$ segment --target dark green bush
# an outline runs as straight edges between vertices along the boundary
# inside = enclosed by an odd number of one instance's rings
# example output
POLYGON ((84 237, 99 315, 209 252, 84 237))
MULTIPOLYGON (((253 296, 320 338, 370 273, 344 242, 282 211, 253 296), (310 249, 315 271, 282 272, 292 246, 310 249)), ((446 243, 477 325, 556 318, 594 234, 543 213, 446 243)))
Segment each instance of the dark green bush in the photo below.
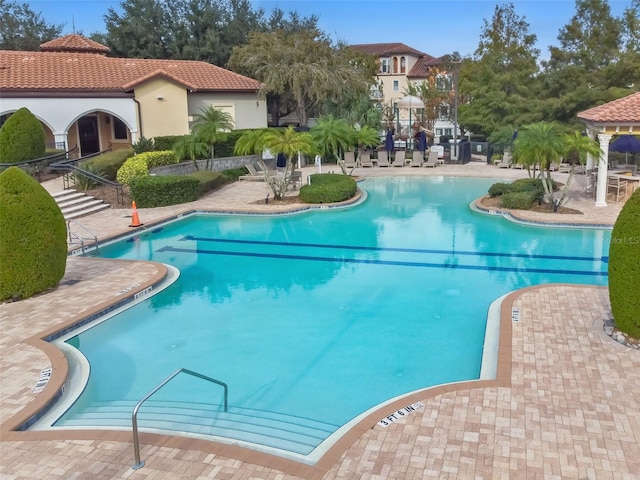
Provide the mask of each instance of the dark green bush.
POLYGON ((155 146, 154 139, 149 139, 142 136, 136 143, 132 145, 133 151, 137 154, 156 150, 155 146))
POLYGON ((241 167, 239 168, 225 170, 221 172, 224 177, 225 177, 226 181, 237 181, 241 175, 246 175, 249 173, 246 167, 241 167))
POLYGON ((500 198, 501 207, 511 209, 529 210, 534 203, 538 200, 540 194, 536 191, 525 191, 523 192, 512 192, 503 194, 500 198))
POLYGON ((170 175, 168 176, 144 176, 132 178, 129 185, 131 190, 131 195, 137 206, 143 208, 149 208, 179 204, 194 201, 198 199, 200 195, 200 183, 198 179, 192 176, 184 176, 170 175))
POLYGON ((154 137, 153 139, 155 150, 160 151, 169 150, 173 150, 175 143, 185 137, 189 137, 189 135, 176 135, 172 136, 162 136, 154 137))
POLYGON ((640 338, 640 190, 636 190, 626 202, 618 216, 612 232, 609 253, 608 273, 609 277, 609 292, 611 307, 616 328, 636 338, 640 338))
POLYGON ((65 273, 67 254, 66 229, 65 219, 54 199, 39 183, 17 167, 11 167, 0 174, 0 301, 30 297, 35 294, 57 286, 65 273))
POLYGON ((10 116, 0 129, 0 163, 15 163, 38 158, 45 156, 46 146, 44 129, 41 123, 28 109, 23 107, 18 110, 10 116))
POLYGON ((92 158, 85 163, 87 164, 91 164, 97 174, 111 181, 116 181, 117 172, 127 159, 133 156, 134 152, 130 149, 124 149, 122 150, 116 150, 92 158))
POLYGON ((190 176, 196 178, 200 185, 200 196, 219 187, 228 181, 225 177, 221 172, 207 171, 197 171, 190 174, 190 176))
POLYGON ((339 202, 354 197, 357 191, 357 185, 355 180, 351 177, 346 175, 326 174, 312 174, 310 184, 301 187, 299 197, 302 202, 315 204, 339 202))
POLYGON ((490 197, 494 197, 504 195, 502 194, 511 192, 511 184, 507 183, 501 183, 503 182, 494 184, 489 188, 488 193, 490 197))
POLYGON ((234 149, 235 149, 235 145, 238 139, 246 130, 233 130, 227 134, 226 138, 216 143, 214 147, 215 158, 222 158, 235 156, 234 149))

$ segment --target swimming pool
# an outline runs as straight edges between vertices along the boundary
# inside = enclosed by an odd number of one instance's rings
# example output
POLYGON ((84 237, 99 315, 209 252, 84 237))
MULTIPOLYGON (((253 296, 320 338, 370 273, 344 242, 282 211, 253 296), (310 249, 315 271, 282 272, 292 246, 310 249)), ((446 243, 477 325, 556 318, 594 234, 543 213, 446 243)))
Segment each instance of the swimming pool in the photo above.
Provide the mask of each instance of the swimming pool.
POLYGON ((102 256, 160 261, 179 268, 180 279, 161 293, 70 339, 88 360, 92 369, 84 393, 55 426, 100 425, 130 427, 131 411, 136 402, 177 368, 187 368, 229 383, 229 412, 221 412, 221 388, 189 377, 178 377, 152 398, 139 415, 142 428, 164 428, 229 438, 307 456, 350 419, 389 399, 430 385, 479 378, 488 305, 499 296, 520 287, 549 282, 606 284, 606 263, 610 234, 607 230, 555 229, 524 226, 469 210, 469 202, 485 193, 494 179, 393 177, 371 179, 362 185, 369 195, 363 204, 345 209, 323 210, 283 216, 204 215, 190 217, 100 249, 102 256))

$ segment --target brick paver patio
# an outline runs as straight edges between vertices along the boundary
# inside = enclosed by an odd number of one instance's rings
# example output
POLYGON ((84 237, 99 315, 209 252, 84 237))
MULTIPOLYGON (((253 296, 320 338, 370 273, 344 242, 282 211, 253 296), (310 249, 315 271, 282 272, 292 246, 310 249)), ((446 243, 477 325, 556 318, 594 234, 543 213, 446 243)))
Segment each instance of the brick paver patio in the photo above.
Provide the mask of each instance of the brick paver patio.
MULTIPOLYGON (((187 438, 141 434, 143 469, 133 470, 131 432, 85 431, 12 432, 17 415, 27 419, 66 378, 64 355, 40 340, 42 336, 161 280, 166 270, 156 263, 70 257, 62 284, 54 291, 21 302, 1 304, 0 373, 0 476, 1 480, 44 479, 293 479, 447 479, 640 479, 640 352, 612 341, 603 331, 602 320, 610 317, 607 288, 569 285, 537 286, 511 293, 502 303, 498 379, 437 387, 412 395, 369 416, 343 437, 314 467, 231 446, 187 438), (376 422, 395 409, 421 400, 425 407, 382 428, 376 422), (53 366, 55 373, 43 393, 32 392, 41 370, 53 366), (520 308, 520 322, 511 321, 512 307, 520 308)), ((274 206, 251 203, 264 198, 267 190, 262 182, 240 182, 226 187, 193 204, 155 209, 138 209, 145 225, 193 209, 222 209, 232 211, 272 211, 274 206)), ((355 172, 364 175, 460 175, 515 178, 525 177, 527 172, 498 169, 489 165, 470 164, 423 169, 365 169, 355 172)), ((596 208, 590 196, 583 194, 580 176, 576 179, 569 206, 582 211, 583 215, 562 215, 580 223, 613 224, 621 205, 596 208)), ((79 220, 102 239, 128 232, 130 210, 113 208, 79 220)), ((569 221, 554 215, 533 214, 530 220, 569 221)))

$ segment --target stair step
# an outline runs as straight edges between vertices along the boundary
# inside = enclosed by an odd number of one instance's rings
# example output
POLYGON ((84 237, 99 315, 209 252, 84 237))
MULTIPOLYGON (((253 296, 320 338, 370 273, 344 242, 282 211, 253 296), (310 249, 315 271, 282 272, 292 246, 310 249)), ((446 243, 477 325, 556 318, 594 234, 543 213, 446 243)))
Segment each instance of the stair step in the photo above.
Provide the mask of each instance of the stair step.
POLYGON ((110 204, 105 203, 101 203, 92 207, 79 210, 69 213, 63 213, 64 219, 68 220, 86 215, 100 211, 110 208, 110 204))
POLYGON ((97 205, 103 205, 104 201, 99 199, 95 199, 92 197, 87 198, 82 202, 75 202, 70 205, 64 206, 58 205, 62 211, 62 214, 72 213, 76 212, 80 210, 85 210, 89 208, 93 207, 97 205))
POLYGON ((57 202, 62 211, 66 208, 71 207, 75 205, 86 203, 90 201, 97 200, 92 196, 83 194, 83 195, 77 197, 71 198, 66 198, 62 201, 57 202))
MULTIPOLYGON (((150 401, 141 407, 138 417, 140 427, 218 436, 276 448, 301 454, 308 454, 333 432, 340 426, 310 419, 287 415, 281 413, 235 407, 230 407, 228 412, 222 411, 220 405, 174 402, 150 401)), ((133 401, 119 401, 117 402, 100 402, 84 408, 81 412, 76 412, 72 418, 58 421, 57 426, 106 426, 131 427, 131 414, 135 405, 133 401)))
POLYGON ((66 189, 68 190, 64 190, 53 193, 51 193, 51 196, 55 199, 69 195, 77 193, 78 192, 74 189, 66 189))

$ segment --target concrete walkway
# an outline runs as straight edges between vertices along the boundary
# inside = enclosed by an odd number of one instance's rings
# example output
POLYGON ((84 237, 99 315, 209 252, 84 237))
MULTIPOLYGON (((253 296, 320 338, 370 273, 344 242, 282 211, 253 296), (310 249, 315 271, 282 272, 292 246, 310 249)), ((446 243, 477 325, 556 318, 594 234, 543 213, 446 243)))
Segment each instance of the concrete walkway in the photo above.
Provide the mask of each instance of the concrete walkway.
MULTIPOLYGON (((502 305, 498 379, 437 387, 414 394, 369 416, 343 437, 315 466, 307 466, 232 446, 186 438, 146 434, 141 436, 144 468, 134 471, 130 432, 87 431, 75 432, 13 432, 17 416, 27 418, 64 382, 66 362, 62 355, 39 338, 159 281, 166 273, 162 264, 70 257, 63 281, 56 290, 24 301, 0 305, 0 421, 0 479, 12 479, 213 479, 510 479, 640 479, 640 358, 640 352, 618 344, 603 333, 602 320, 610 317, 607 288, 560 285, 527 288, 510 294, 502 305), (376 422, 399 407, 420 400, 425 407, 382 428, 376 422), (42 393, 32 393, 41 371, 53 366, 54 374, 42 393), (511 322, 512 307, 520 308, 520 322, 511 322)), ((252 203, 264 199, 267 192, 263 182, 240 182, 228 186, 190 205, 138 210, 145 225, 194 209, 222 209, 230 211, 272 211, 275 206, 252 203)), ((523 170, 498 169, 486 163, 425 168, 359 169, 357 175, 448 175, 492 177, 509 179, 527 177, 523 170)), ((568 207, 583 211, 582 215, 564 215, 582 223, 613 224, 621 206, 616 204, 596 209, 590 195, 583 194, 584 177, 575 178, 568 207)), ((80 220, 104 239, 130 232, 130 209, 110 209, 80 220)), ((555 222, 560 215, 546 214, 544 221, 555 222)), ((55 192, 55 183, 46 187, 55 192)), ((530 220, 540 221, 539 213, 530 220)))

